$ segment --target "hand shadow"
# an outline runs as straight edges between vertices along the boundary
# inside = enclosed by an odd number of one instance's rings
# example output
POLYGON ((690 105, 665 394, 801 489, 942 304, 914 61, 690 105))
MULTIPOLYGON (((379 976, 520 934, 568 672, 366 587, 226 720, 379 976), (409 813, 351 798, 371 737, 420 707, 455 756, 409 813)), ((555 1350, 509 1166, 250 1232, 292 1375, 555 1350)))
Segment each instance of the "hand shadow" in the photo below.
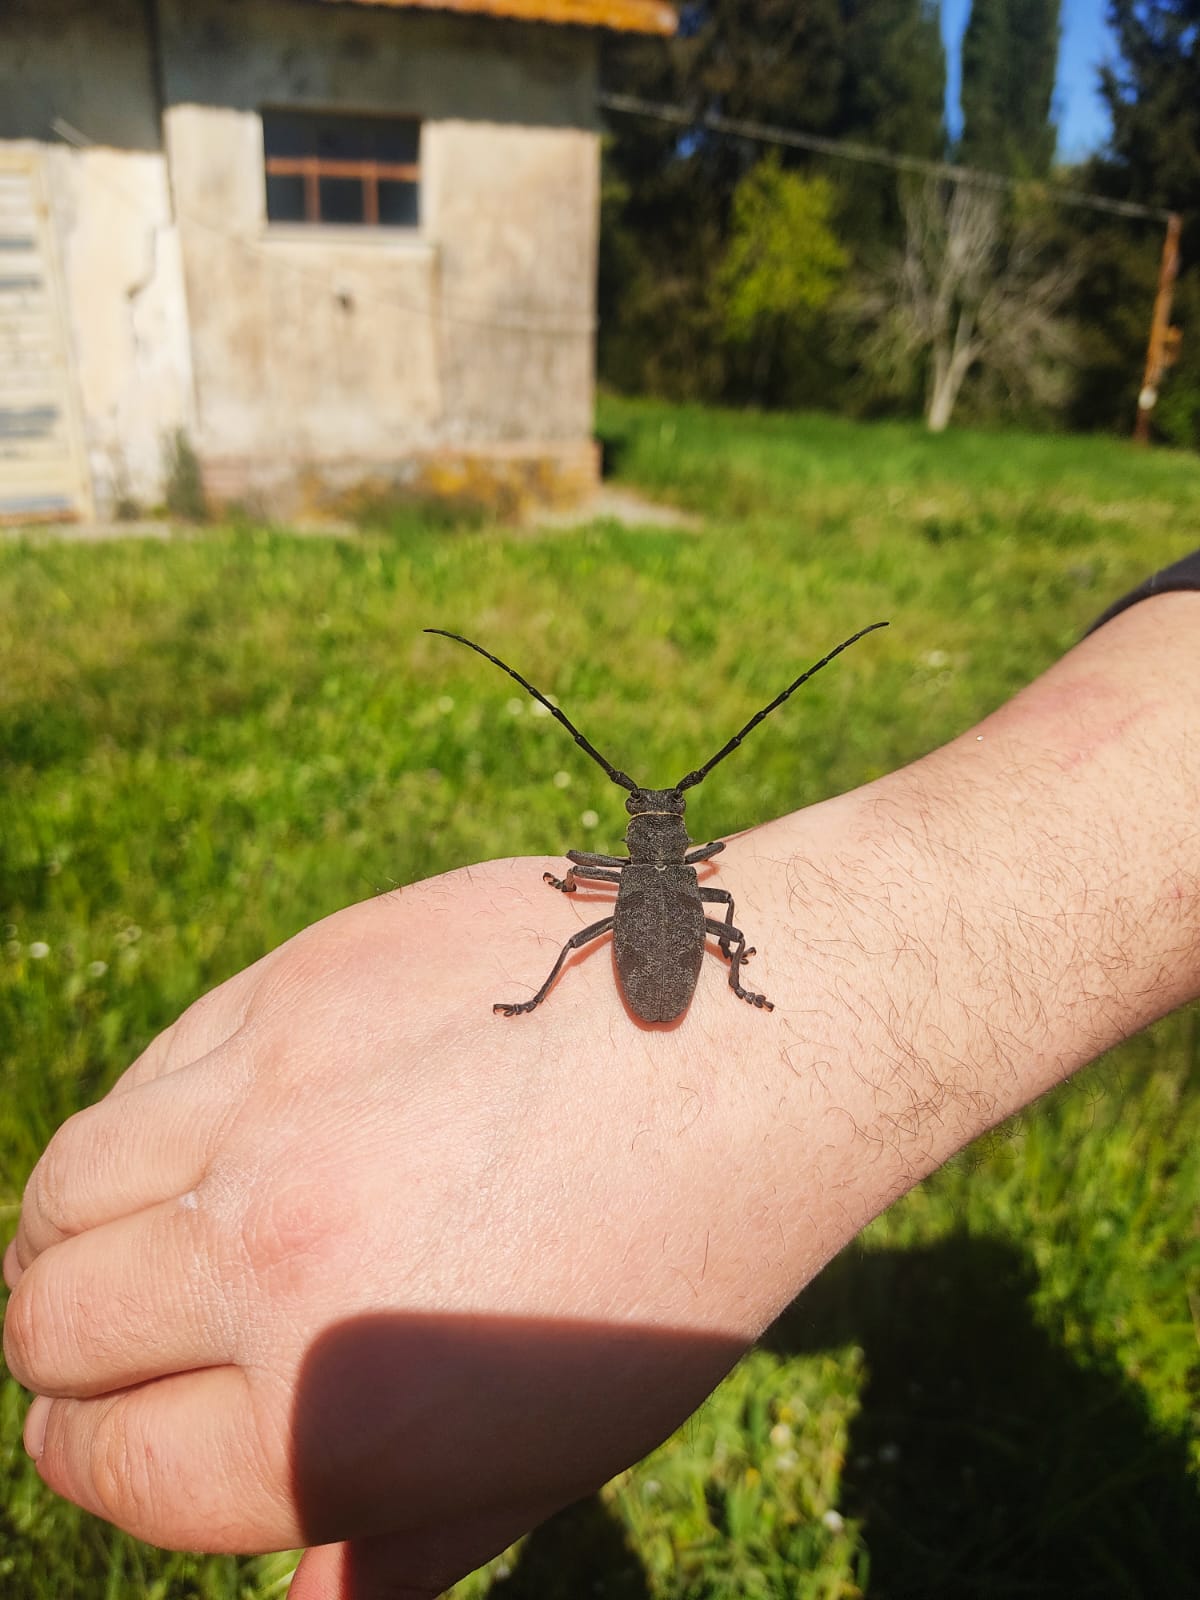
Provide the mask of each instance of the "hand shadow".
POLYGON ((738 1340, 694 1330, 470 1313, 412 1313, 367 1313, 332 1326, 311 1346, 300 1373, 292 1421, 293 1490, 307 1545, 357 1536, 365 1540, 361 1560, 352 1551, 347 1573, 351 1593, 378 1593, 371 1579, 371 1534, 402 1531, 422 1549, 405 1582, 433 1590, 454 1573, 478 1568, 541 1520, 543 1525, 524 1545, 513 1574, 496 1588, 506 1596, 604 1595, 610 1600, 647 1600, 641 1564, 594 1493, 633 1459, 649 1452, 709 1394, 742 1352, 738 1340))

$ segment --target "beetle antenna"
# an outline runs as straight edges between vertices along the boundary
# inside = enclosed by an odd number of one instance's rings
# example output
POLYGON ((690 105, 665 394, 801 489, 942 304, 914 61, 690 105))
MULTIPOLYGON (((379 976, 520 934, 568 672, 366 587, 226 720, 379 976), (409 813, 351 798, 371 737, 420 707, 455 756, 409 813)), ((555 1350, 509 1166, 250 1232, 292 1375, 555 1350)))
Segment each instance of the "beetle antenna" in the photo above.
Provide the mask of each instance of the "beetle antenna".
POLYGON ((721 761, 739 746, 748 733, 791 696, 795 690, 831 662, 841 653, 867 634, 888 625, 887 621, 880 621, 860 630, 844 641, 809 668, 772 701, 756 714, 704 765, 685 776, 675 787, 681 791, 696 785, 721 761))
POLYGON ((630 777, 606 760, 558 707, 517 671, 478 644, 463 636, 438 628, 425 628, 426 633, 441 635, 466 645, 497 666, 514 679, 562 725, 569 731, 578 745, 599 764, 613 782, 631 792, 639 787, 630 777))

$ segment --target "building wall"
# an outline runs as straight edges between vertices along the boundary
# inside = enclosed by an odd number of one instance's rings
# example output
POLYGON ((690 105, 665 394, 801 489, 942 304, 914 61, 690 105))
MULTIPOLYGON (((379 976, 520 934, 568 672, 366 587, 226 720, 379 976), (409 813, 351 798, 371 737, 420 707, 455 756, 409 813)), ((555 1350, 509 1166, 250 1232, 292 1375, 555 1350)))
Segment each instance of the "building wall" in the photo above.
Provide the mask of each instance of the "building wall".
POLYGON ((595 44, 584 31, 369 8, 308 7, 291 0, 160 0, 161 40, 168 148, 190 308, 197 402, 196 445, 218 493, 276 493, 285 480, 351 481, 357 473, 437 451, 590 455, 599 143, 593 127, 595 44), (415 232, 267 225, 260 109, 265 106, 420 116, 422 226, 415 232))
POLYGON ((58 247, 76 395, 97 510, 109 514, 123 498, 153 505, 163 494, 164 451, 176 430, 193 426, 191 370, 179 235, 172 217, 165 156, 160 143, 157 93, 142 0, 109 0, 100 8, 75 0, 5 0, 0 9, 0 141, 38 152, 42 163, 58 247), (56 121, 69 123, 69 134, 55 129, 56 121))
POLYGON ((0 138, 39 150, 50 192, 82 427, 98 511, 111 514, 125 500, 151 507, 164 499, 166 454, 179 429, 189 436, 217 498, 258 498, 294 510, 298 484, 338 490, 372 475, 403 476, 408 464, 437 456, 443 489, 463 483, 470 460, 564 463, 568 482, 590 478, 599 156, 594 120, 595 38, 585 30, 370 7, 315 6, 289 0, 0 0, 0 138), (421 117, 421 227, 414 232, 267 226, 260 112, 265 105, 421 117))

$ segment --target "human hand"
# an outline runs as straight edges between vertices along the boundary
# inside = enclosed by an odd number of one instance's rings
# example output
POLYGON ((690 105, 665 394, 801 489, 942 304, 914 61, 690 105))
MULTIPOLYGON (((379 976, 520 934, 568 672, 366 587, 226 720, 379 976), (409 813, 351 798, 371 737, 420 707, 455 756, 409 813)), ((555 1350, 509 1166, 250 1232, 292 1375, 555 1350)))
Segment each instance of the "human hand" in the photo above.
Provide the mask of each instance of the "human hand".
POLYGON ((463 871, 354 907, 320 923, 202 1000, 150 1047, 107 1097, 60 1128, 33 1175, 5 1273, 14 1290, 4 1331, 11 1370, 36 1393, 26 1438, 50 1487, 145 1539, 175 1547, 246 1551, 353 1539, 351 1547, 312 1550, 291 1592, 297 1597, 436 1592, 651 1447, 695 1407, 775 1308, 780 1284, 738 1282, 767 1217, 714 1226, 714 1207, 739 1169, 735 1060, 703 1056, 733 1012, 744 1030, 766 1020, 731 996, 720 961, 709 961, 688 1034, 642 1027, 619 1004, 607 946, 575 960, 536 1019, 505 1021, 490 1006, 538 981, 567 934, 597 913, 544 890, 536 864, 522 861, 463 871))

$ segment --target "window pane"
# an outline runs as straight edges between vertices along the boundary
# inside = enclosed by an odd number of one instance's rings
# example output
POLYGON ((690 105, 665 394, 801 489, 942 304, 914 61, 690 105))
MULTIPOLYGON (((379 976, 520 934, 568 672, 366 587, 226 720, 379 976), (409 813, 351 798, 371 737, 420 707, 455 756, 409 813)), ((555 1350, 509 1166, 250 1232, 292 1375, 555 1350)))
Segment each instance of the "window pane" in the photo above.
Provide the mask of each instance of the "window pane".
POLYGON ((265 156, 297 157, 314 153, 316 126, 312 118, 300 114, 264 110, 262 114, 265 156))
POLYGON ((299 176, 280 176, 268 175, 266 180, 267 216, 270 222, 303 222, 305 218, 304 197, 304 180, 299 176))
POLYGON ((376 152, 379 161, 391 163, 416 164, 419 159, 419 145, 420 123, 411 118, 378 123, 377 148, 376 152))
POLYGON ((382 180, 378 184, 379 202, 379 221, 381 225, 415 227, 419 224, 418 189, 417 183, 388 180, 382 180))
POLYGON ((316 127, 316 147, 319 158, 333 160, 360 160, 369 158, 372 153, 371 124, 367 119, 322 117, 316 127))
POLYGON ((322 222, 334 224, 360 224, 364 222, 363 184, 360 179, 338 178, 321 178, 319 183, 320 201, 320 217, 322 222))

